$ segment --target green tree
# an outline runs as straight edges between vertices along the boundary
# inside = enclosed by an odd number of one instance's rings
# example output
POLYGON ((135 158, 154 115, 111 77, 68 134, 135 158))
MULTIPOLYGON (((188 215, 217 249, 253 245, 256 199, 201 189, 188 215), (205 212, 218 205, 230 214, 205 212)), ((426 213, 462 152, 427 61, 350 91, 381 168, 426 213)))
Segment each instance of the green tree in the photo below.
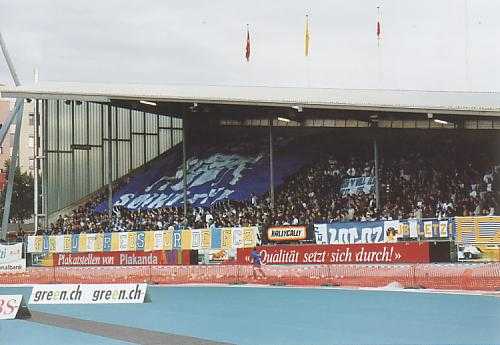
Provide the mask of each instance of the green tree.
MULTIPOLYGON (((34 179, 32 175, 27 173, 21 173, 20 169, 18 166, 15 171, 14 181, 14 185, 11 202, 9 222, 23 222, 23 221, 31 218, 33 214, 34 196, 34 179)), ((3 219, 3 213, 5 197, 6 195, 7 183, 0 194, 0 219, 3 219)), ((5 161, 5 170, 8 175, 10 161, 5 161)))

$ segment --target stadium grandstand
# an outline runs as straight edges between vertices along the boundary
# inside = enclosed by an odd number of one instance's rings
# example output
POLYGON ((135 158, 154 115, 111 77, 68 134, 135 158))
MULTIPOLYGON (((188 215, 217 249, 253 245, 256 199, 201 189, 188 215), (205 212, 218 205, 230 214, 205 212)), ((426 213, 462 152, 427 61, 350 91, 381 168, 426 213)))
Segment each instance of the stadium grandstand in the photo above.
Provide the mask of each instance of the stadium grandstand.
POLYGON ((0 236, 0 344, 145 344, 212 345, 473 344, 500 344, 500 95, 489 33, 498 28, 494 7, 465 2, 461 5, 441 2, 339 6, 325 3, 282 2, 263 7, 245 3, 163 4, 59 3, 55 12, 53 5, 5 3, 5 24, 17 56, 23 61, 22 77, 26 78, 26 67, 34 66, 34 84, 22 84, 0 31, 0 45, 14 86, 0 84, 0 154, 7 171, 0 169, 2 220, 0 236), (171 85, 99 84, 76 82, 39 82, 38 67, 52 80, 122 80, 171 81, 171 85), (304 14, 303 51, 294 25, 304 14), (310 55, 310 14, 314 16, 315 53, 310 55), (209 85, 213 83, 235 83, 288 86, 209 85), (327 88, 332 85, 374 87, 370 89, 327 88), (244 33, 244 45, 233 46, 235 36, 244 33), (387 26, 382 27, 382 7, 387 8, 387 26), (383 89, 394 85, 424 90, 383 89), (174 84, 177 79, 201 84, 174 84))
POLYGON ((98 85, 58 83, 3 88, 0 95, 35 102, 35 152, 34 233, 18 233, 17 243, 0 244, 9 261, 0 268, 1 303, 18 303, 9 318, 19 318, 7 332, 8 343, 38 343, 41 337, 53 333, 58 343, 109 344, 116 340, 132 343, 173 344, 313 344, 372 343, 373 338, 388 344, 435 343, 435 339, 446 337, 452 343, 488 343, 498 338, 496 332, 500 278, 499 154, 500 106, 498 93, 278 88, 261 87, 98 85), (248 329, 248 317, 260 316, 254 334, 238 331, 248 329), (388 321, 380 315, 396 315, 389 332, 379 324, 388 321), (333 316, 336 320, 320 326, 318 321, 333 316), (448 321, 455 327, 440 327, 448 321), (248 284, 246 288, 229 287, 248 284))
POLYGON ((40 234, 60 234, 163 229, 176 226, 198 228, 205 227, 290 225, 340 221, 358 221, 463 216, 494 215, 498 213, 499 144, 500 106, 497 93, 319 89, 250 87, 194 86, 89 85, 74 83, 51 83, 3 89, 2 96, 32 99, 36 101, 37 159, 35 216, 36 231, 40 234), (357 187, 345 184, 357 177, 357 187))

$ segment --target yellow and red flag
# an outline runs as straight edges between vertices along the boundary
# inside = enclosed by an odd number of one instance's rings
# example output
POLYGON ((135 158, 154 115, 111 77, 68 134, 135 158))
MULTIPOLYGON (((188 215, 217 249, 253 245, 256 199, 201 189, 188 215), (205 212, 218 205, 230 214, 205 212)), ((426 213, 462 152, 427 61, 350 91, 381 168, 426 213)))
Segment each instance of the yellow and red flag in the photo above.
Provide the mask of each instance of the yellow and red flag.
POLYGON ((309 24, 309 19, 308 15, 306 15, 305 32, 305 42, 304 40, 305 46, 305 56, 307 57, 309 54, 310 39, 309 24))

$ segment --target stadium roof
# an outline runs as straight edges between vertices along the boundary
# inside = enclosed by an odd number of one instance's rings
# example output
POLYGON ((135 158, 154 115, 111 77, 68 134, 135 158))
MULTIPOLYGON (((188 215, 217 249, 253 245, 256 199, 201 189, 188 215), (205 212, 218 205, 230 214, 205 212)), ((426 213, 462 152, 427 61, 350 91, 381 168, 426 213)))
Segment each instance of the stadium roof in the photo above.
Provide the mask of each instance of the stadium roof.
POLYGON ((451 114, 500 116, 500 92, 431 91, 407 90, 346 89, 279 87, 171 85, 106 84, 66 83, 44 83, 15 87, 2 87, 0 90, 2 97, 49 99, 71 99, 101 102, 143 100, 171 103, 184 103, 193 102, 231 105, 280 107, 301 106, 305 108, 411 112, 426 113, 426 112, 451 114))

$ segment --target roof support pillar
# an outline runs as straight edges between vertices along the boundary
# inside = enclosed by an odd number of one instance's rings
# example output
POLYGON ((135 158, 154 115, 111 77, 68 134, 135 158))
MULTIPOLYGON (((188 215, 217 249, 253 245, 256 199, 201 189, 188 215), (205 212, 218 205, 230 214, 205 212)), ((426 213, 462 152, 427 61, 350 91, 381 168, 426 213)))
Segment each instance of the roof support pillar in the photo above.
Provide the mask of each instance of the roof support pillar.
POLYGON ((4 204, 2 223, 1 235, 1 239, 5 241, 7 238, 7 231, 10 215, 11 200, 13 191, 15 174, 18 162, 19 145, 22 119, 23 106, 22 105, 14 115, 16 119, 15 127, 16 125, 15 133, 14 142, 9 168, 7 186, 5 199, 4 204))
POLYGON ((111 227, 112 226, 113 204, 112 197, 113 199, 112 182, 112 118, 111 105, 108 105, 108 148, 107 146, 108 152, 108 160, 107 164, 108 168, 108 174, 107 178, 108 186, 108 215, 110 230, 112 230, 111 227))
POLYGON ((374 150, 374 158, 375 180, 375 197, 377 212, 380 213, 380 208, 381 206, 380 199, 379 168, 379 156, 377 140, 377 135, 376 128, 374 128, 373 150, 374 150))
POLYGON ((183 113, 182 129, 183 133, 182 144, 182 157, 183 179, 183 213, 185 220, 187 217, 188 202, 187 197, 187 175, 188 171, 187 164, 187 130, 186 112, 183 113))
POLYGON ((273 119, 272 116, 269 120, 269 153, 270 175, 270 203, 272 214, 274 214, 275 205, 274 184, 274 172, 273 141, 273 135, 272 131, 273 125, 273 119))

